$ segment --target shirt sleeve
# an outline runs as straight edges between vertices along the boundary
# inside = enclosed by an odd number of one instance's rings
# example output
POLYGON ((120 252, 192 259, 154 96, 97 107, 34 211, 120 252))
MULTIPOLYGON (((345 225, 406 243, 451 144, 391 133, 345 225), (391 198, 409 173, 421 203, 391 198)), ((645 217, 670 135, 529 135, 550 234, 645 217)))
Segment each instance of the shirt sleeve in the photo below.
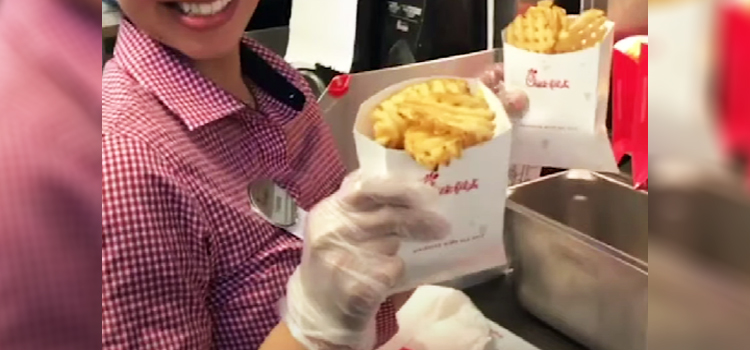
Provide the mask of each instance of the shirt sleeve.
POLYGON ((376 316, 377 339, 375 348, 377 349, 391 339, 396 334, 399 329, 398 323, 396 317, 396 309, 394 303, 389 299, 384 303, 382 304, 376 316))
POLYGON ((97 327, 99 320, 99 307, 96 296, 99 292, 98 263, 100 239, 100 201, 98 185, 100 174, 96 162, 92 168, 83 169, 69 160, 80 156, 66 158, 65 155, 44 153, 45 149, 34 148, 31 142, 25 145, 33 151, 18 149, 7 153, 6 145, 0 145, 0 349, 26 350, 49 349, 67 350, 94 349, 99 347, 100 337, 97 327))
POLYGON ((195 199, 176 174, 175 168, 165 157, 139 142, 114 136, 104 136, 102 143, 103 190, 102 195, 102 330, 102 350, 141 349, 184 349, 211 350, 211 319, 207 303, 209 288, 210 265, 207 240, 195 199))

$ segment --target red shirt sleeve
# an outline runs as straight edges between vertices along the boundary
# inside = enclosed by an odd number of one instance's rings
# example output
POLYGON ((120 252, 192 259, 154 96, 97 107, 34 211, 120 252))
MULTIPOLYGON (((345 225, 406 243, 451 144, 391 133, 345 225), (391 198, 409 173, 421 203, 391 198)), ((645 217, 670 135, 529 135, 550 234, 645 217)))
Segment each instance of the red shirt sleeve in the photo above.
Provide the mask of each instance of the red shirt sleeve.
POLYGON ((78 167, 62 154, 47 153, 42 156, 34 151, 43 151, 29 143, 29 152, 21 150, 16 154, 9 154, 5 144, 0 146, 0 349, 28 350, 47 349, 69 350, 94 349, 99 346, 98 323, 98 306, 95 301, 99 289, 97 248, 99 244, 99 203, 98 188, 91 192, 92 182, 95 187, 99 176, 78 167))
POLYGON ((137 349, 196 349, 212 349, 211 318, 208 305, 210 266, 208 250, 197 204, 176 175, 169 163, 152 150, 138 142, 113 136, 105 136, 102 142, 102 288, 102 328, 101 341, 103 350, 137 349))
POLYGON ((398 332, 399 328, 396 316, 396 309, 394 303, 389 299, 382 305, 376 317, 377 333, 376 349, 384 344, 388 341, 398 332))

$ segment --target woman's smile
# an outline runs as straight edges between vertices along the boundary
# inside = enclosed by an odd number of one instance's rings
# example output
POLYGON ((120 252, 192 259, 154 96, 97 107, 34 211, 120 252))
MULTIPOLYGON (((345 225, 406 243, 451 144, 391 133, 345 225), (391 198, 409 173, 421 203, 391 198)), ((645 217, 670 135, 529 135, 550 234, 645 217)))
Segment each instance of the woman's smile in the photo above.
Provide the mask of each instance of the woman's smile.
POLYGON ((224 10, 231 1, 232 0, 217 0, 210 3, 182 2, 175 3, 182 13, 191 16, 207 16, 214 15, 224 10))
POLYGON ((229 22, 232 18, 237 7, 238 0, 214 0, 212 1, 190 1, 168 2, 163 3, 177 16, 178 21, 183 25, 193 30, 198 30, 202 31, 217 28, 229 22))

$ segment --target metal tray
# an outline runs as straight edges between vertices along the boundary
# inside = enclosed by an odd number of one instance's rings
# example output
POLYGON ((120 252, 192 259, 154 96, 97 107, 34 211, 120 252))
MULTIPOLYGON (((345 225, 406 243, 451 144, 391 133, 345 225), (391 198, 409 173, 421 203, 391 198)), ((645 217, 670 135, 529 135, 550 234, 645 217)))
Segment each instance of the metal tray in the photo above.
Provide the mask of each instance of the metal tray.
POLYGON ((530 312, 560 331, 593 350, 646 350, 648 315, 648 194, 631 189, 627 184, 606 176, 588 171, 570 170, 510 188, 506 213, 506 250, 511 260, 512 274, 520 303, 530 312))
POLYGON ((650 234, 650 256, 655 269, 649 280, 649 348, 695 350, 711 349, 742 350, 750 349, 750 267, 750 201, 741 185, 725 174, 704 174, 681 169, 673 174, 668 169, 659 171, 655 170, 660 182, 652 187, 649 228, 650 234))
POLYGON ((734 182, 728 177, 713 176, 683 175, 674 181, 668 180, 668 173, 661 172, 662 181, 654 187, 650 213, 652 218, 649 227, 653 242, 666 244, 686 256, 717 268, 729 270, 741 275, 750 276, 750 216, 750 202, 745 191, 739 183, 734 182))

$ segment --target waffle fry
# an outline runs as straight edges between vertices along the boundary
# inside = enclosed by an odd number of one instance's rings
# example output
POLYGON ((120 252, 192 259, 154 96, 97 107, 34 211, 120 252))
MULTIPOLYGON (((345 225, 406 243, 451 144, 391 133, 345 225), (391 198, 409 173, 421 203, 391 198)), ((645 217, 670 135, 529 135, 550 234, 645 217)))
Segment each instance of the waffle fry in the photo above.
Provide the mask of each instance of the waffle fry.
POLYGON ((594 46, 603 40, 607 33, 607 18, 603 11, 595 9, 588 10, 576 17, 568 17, 564 9, 554 5, 552 0, 541 0, 537 5, 528 9, 525 14, 517 16, 508 27, 506 34, 507 42, 516 47, 532 52, 549 54, 573 52, 583 50, 594 46))
POLYGON ((518 17, 511 24, 508 30, 508 42, 515 46, 523 48, 530 51, 541 53, 550 53, 555 44, 555 33, 549 25, 549 21, 548 16, 544 8, 536 7, 531 7, 524 16, 518 17))
POLYGON ((647 45, 648 41, 646 37, 642 39, 636 40, 625 52, 627 55, 635 60, 639 60, 641 55, 642 44, 646 43, 647 45))
POLYGON ((386 147, 393 148, 399 148, 403 147, 403 136, 408 124, 406 119, 403 115, 396 112, 395 113, 384 109, 373 112, 373 126, 376 141, 386 147))
POLYGON ((580 51, 594 46, 598 43, 603 40, 607 32, 606 23, 607 19, 601 10, 592 9, 585 12, 573 20, 567 29, 560 32, 555 47, 555 52, 560 53, 580 51))
POLYGON ((404 149, 420 164, 431 170, 435 170, 440 166, 449 166, 452 159, 457 159, 461 157, 464 147, 460 137, 452 135, 437 135, 427 128, 415 127, 406 130, 405 137, 405 145, 404 149))
POLYGON ((372 121, 375 141, 387 148, 403 149, 420 164, 431 170, 436 170, 441 166, 448 166, 452 160, 460 158, 464 149, 489 141, 494 137, 495 127, 495 115, 481 93, 471 93, 467 81, 454 79, 435 79, 408 87, 390 97, 377 106, 370 116, 372 121))

